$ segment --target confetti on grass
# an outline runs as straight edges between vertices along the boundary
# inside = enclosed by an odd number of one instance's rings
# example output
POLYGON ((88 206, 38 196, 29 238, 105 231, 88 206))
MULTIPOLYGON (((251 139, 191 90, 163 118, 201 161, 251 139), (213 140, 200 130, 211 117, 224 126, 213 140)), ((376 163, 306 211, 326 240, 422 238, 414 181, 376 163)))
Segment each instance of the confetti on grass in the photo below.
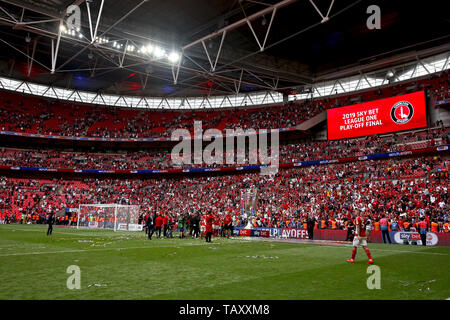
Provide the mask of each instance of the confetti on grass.
POLYGON ((263 256, 265 255, 261 256, 256 255, 254 256, 245 256, 248 258, 253 258, 258 259, 256 258, 271 259, 279 259, 279 257, 277 256, 263 256))
POLYGON ((423 291, 430 291, 430 287, 425 287, 425 285, 435 282, 437 281, 434 278, 433 280, 424 281, 406 282, 399 281, 402 282, 401 285, 406 287, 409 286, 420 286, 418 289, 418 291, 422 292, 423 291))
POLYGON ((92 284, 88 285, 88 289, 90 287, 96 286, 94 287, 107 287, 107 285, 106 284, 102 284, 94 283, 96 284, 92 284))

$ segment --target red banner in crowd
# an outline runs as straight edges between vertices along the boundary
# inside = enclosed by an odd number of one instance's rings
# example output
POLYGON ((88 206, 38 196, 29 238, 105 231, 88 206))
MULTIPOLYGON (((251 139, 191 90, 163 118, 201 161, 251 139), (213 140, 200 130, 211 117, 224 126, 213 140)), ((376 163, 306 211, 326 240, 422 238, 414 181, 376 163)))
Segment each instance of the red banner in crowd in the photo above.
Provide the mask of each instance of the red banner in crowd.
POLYGON ((421 128, 427 126, 425 95, 424 91, 420 91, 412 93, 394 97, 338 108, 331 109, 327 110, 328 132, 328 139, 333 140, 363 136, 421 128))

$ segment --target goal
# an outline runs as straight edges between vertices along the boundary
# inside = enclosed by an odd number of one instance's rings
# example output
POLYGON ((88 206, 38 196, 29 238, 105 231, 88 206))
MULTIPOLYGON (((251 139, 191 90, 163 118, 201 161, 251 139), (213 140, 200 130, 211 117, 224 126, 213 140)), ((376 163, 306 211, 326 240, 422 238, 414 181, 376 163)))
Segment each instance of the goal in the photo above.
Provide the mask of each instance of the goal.
POLYGON ((105 204, 104 204, 80 204, 79 206, 77 218, 77 228, 81 228, 106 229, 112 229, 116 231, 122 230, 127 231, 139 231, 143 230, 143 225, 138 224, 140 206, 136 205, 105 204))

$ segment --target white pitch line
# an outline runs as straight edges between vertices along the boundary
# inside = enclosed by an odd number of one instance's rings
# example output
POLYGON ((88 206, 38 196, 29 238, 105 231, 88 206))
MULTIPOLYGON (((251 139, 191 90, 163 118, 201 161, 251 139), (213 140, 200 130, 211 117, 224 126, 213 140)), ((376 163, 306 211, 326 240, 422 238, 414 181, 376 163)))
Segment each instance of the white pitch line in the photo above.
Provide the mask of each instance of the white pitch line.
POLYGON ((412 251, 400 250, 396 250, 380 249, 374 248, 369 250, 380 251, 398 252, 407 253, 412 253, 423 254, 440 255, 446 255, 444 256, 450 255, 450 254, 444 253, 427 252, 417 251, 412 251))
MULTIPOLYGON (((183 247, 196 246, 209 246, 214 245, 214 241, 213 243, 208 243, 204 242, 196 244, 195 243, 185 244, 175 243, 173 245, 153 246, 125 247, 127 248, 112 248, 114 247, 109 248, 89 249, 84 249, 62 250, 58 251, 38 252, 11 253, 9 254, 0 254, 0 257, 12 256, 35 255, 45 254, 66 253, 92 252, 101 251, 127 250, 132 249, 149 249, 164 248, 173 247, 174 249, 178 249, 177 246, 183 247)), ((245 241, 234 241, 228 243, 239 243, 245 241)), ((216 242, 215 244, 223 244, 216 242)))
MULTIPOLYGON (((421 254, 438 255, 442 255, 446 256, 450 255, 450 254, 445 253, 425 252, 421 251, 417 251, 397 250, 393 250, 374 248, 370 248, 369 246, 369 250, 372 251, 382 251, 400 253, 410 253, 421 254)), ((349 248, 353 246, 340 246, 326 245, 322 245, 323 247, 342 248, 348 249, 349 248)))
MULTIPOLYGON (((91 237, 89 236, 96 237, 104 237, 107 235, 89 234, 83 234, 72 232, 62 232, 55 228, 54 231, 56 230, 56 232, 52 233, 57 235, 60 234, 67 234, 75 236, 84 236, 91 237)), ((18 229, 10 229, 15 231, 34 232, 41 232, 44 234, 45 231, 46 233, 46 229, 43 228, 42 230, 36 230, 18 229)), ((122 234, 118 234, 116 235, 120 235, 122 234)))
MULTIPOLYGON (((172 248, 177 249, 175 246, 171 245, 169 246, 157 246, 153 247, 145 246, 136 247, 116 248, 111 248, 89 249, 81 249, 67 250, 59 251, 37 252, 32 252, 18 253, 4 254, 0 254, 0 256, 4 257, 5 256, 11 256, 34 255, 46 254, 65 253, 74 253, 85 252, 108 251, 120 250, 141 249, 154 249, 161 248, 174 247, 172 248)), ((202 244, 180 245, 185 247, 192 246, 202 246, 209 245, 209 243, 200 243, 202 244)))
MULTIPOLYGON (((353 246, 351 244, 347 245, 346 244, 340 245, 329 245, 319 241, 315 240, 316 242, 300 241, 294 242, 296 241, 286 241, 283 239, 261 239, 255 240, 257 239, 247 239, 242 241, 252 242, 252 241, 256 242, 259 240, 261 242, 265 242, 288 243, 298 244, 315 245, 319 245, 323 247, 340 248, 348 249, 349 248, 353 246)), ((372 251, 381 251, 401 253, 414 253, 419 254, 442 255, 446 256, 450 255, 450 254, 444 253, 427 252, 419 251, 396 250, 383 249, 375 248, 368 248, 372 251)))
MULTIPOLYGON (((381 249, 377 248, 373 248, 370 250, 377 251, 381 251, 401 253, 429 254, 432 255, 442 255, 446 256, 450 255, 446 253, 424 252, 420 251, 395 250, 381 249)), ((81 236, 104 237, 108 237, 105 235, 91 235, 74 233, 66 232, 59 232, 59 231, 55 234, 69 234, 75 236, 81 236)), ((313 244, 320 245, 323 247, 331 247, 335 248, 339 247, 348 249, 350 246, 337 246, 329 245, 318 243, 313 243, 301 242, 301 244, 313 244)), ((60 253, 79 252, 92 251, 90 250, 75 250, 71 251, 63 251, 47 252, 50 253, 60 253)), ((1 256, 21 255, 44 254, 44 252, 39 252, 37 253, 25 253, 0 255, 1 256)), ((264 242, 294 243, 296 242, 283 241, 271 240, 261 240, 264 242)), ((233 239, 235 243, 251 242, 250 240, 242 239, 233 239)), ((40 230, 12 229, 18 231, 41 232, 43 232, 40 230)), ((150 248, 154 248, 152 247, 130 247, 129 249, 150 248)), ((106 249, 96 249, 96 251, 113 250, 115 250, 111 248, 106 249)), ((133 238, 129 240, 139 240, 142 238, 133 238)), ((122 250, 128 249, 129 248, 115 248, 122 250)), ((158 246, 161 247, 172 247, 170 246, 158 246)), ((201 244, 191 244, 196 246, 201 244)))

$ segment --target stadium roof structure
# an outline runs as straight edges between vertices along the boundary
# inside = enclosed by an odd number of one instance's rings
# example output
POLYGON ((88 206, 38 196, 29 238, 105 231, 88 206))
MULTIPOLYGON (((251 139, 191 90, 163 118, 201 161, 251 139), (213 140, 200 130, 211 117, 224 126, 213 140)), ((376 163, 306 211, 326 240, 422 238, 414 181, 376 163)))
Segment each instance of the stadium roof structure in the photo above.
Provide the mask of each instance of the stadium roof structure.
MULTIPOLYGON (((246 97, 253 97, 257 104, 265 100, 277 102, 292 91, 321 94, 319 88, 345 89, 341 79, 356 79, 357 87, 373 82, 368 75, 402 65, 404 75, 414 76, 419 66, 428 72, 426 59, 434 59, 435 71, 446 68, 450 49, 448 29, 449 23, 443 10, 436 10, 443 2, 415 8, 406 0, 391 1, 385 0, 198 0, 180 1, 158 0, 0 0, 0 76, 22 83, 40 85, 70 92, 88 92, 93 103, 130 106, 119 101, 121 96, 135 96, 136 101, 142 101, 142 97, 158 97, 155 103, 161 106, 162 101, 173 101, 179 107, 187 96, 197 106, 202 97, 219 97, 213 108, 223 104, 227 96, 244 97, 238 104, 243 102, 246 97), (369 30, 366 23, 370 15, 366 9, 371 5, 378 5, 381 10, 381 29, 369 30), (116 101, 101 103, 99 99, 111 95, 119 97, 116 101)), ((386 75, 377 75, 382 79, 388 80, 386 75)), ((226 106, 237 105, 230 101, 226 106)))

